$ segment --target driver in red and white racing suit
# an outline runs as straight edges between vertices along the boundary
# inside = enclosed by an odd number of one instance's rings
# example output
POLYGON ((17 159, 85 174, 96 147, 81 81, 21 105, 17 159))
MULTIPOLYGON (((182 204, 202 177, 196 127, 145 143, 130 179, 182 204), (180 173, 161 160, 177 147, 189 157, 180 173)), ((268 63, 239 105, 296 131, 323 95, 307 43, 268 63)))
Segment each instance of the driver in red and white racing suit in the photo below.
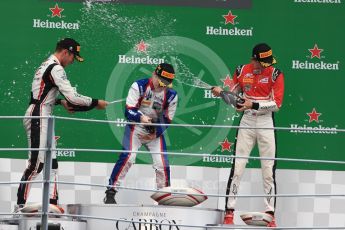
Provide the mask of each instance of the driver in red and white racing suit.
MULTIPOLYGON (((235 155, 238 156, 248 157, 257 142, 260 156, 272 158, 276 157, 276 143, 274 127, 274 113, 281 108, 284 94, 284 75, 280 70, 271 66, 277 62, 272 54, 271 48, 265 43, 257 44, 253 49, 252 58, 249 64, 238 66, 233 76, 233 85, 230 90, 236 93, 243 93, 244 102, 237 104, 237 111, 244 112, 240 122, 240 126, 247 127, 256 127, 273 128, 271 129, 238 129, 237 138, 235 148, 235 155)), ((275 177, 276 161, 272 160, 261 160, 261 165, 264 187, 264 191, 267 195, 264 200, 266 208, 265 212, 274 216, 276 201, 276 182, 275 177)), ((239 189, 240 181, 248 160, 238 158, 234 159, 227 187, 227 195, 237 195, 239 189)), ((233 224, 233 213, 235 209, 236 197, 227 197, 226 202, 226 212, 224 220, 224 224, 233 224)), ((223 90, 219 87, 215 87, 211 90, 215 96, 219 96, 223 90)), ((276 225, 274 217, 272 222, 268 223, 268 227, 275 227, 276 225)))

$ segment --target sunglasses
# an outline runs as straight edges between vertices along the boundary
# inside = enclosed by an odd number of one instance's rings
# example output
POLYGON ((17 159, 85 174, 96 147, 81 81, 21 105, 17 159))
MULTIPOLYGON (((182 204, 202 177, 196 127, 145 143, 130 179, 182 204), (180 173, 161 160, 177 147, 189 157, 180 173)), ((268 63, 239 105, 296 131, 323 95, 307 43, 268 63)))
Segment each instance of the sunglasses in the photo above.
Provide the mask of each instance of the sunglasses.
POLYGON ((163 81, 162 83, 161 79, 158 78, 158 82, 160 87, 167 87, 167 86, 163 81))

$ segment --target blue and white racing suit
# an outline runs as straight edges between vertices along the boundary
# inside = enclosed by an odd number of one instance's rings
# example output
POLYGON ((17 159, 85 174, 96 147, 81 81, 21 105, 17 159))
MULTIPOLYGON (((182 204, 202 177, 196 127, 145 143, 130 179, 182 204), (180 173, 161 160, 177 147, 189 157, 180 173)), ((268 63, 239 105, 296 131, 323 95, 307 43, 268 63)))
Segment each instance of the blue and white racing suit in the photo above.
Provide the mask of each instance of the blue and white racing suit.
MULTIPOLYGON (((156 175, 156 184, 158 189, 165 187, 170 186, 170 168, 168 158, 166 154, 166 145, 164 135, 167 126, 156 126, 155 130, 156 138, 149 141, 145 141, 139 138, 139 135, 147 135, 149 132, 144 125, 126 125, 123 141, 123 150, 127 150, 120 155, 114 167, 109 181, 109 185, 114 186, 120 186, 124 178, 132 165, 135 163, 136 153, 126 151, 137 151, 143 145, 151 152, 163 152, 160 154, 152 154, 153 164, 156 175)), ((164 124, 170 124, 175 114, 178 98, 177 93, 174 89, 166 88, 160 92, 156 92, 151 78, 146 79, 138 80, 131 85, 126 101, 126 105, 125 116, 129 121, 140 122, 140 118, 142 114, 148 116, 159 123, 164 124)))

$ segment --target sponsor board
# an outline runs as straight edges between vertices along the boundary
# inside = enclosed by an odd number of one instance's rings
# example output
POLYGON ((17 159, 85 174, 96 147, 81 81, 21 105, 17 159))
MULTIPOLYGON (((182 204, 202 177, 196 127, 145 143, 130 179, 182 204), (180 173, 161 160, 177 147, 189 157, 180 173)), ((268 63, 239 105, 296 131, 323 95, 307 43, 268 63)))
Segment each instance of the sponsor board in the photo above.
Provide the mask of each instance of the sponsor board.
POLYGON ((317 70, 339 70, 339 62, 333 63, 329 63, 321 61, 317 63, 313 63, 308 61, 304 61, 294 60, 292 62, 292 69, 296 69, 317 70))
POLYGON ((179 230, 180 228, 179 226, 175 226, 173 225, 181 224, 181 222, 183 221, 170 218, 169 217, 168 213, 164 212, 156 211, 151 210, 153 211, 133 211, 132 214, 132 218, 119 218, 120 220, 115 222, 115 229, 117 230, 130 229, 148 229, 146 230, 153 229, 169 229, 173 230, 174 229, 179 230), (131 222, 124 222, 123 220, 127 221, 131 221, 131 222), (141 222, 139 223, 132 222, 132 221, 141 222))
POLYGON ((339 70, 339 66, 340 62, 339 61, 335 62, 327 62, 322 60, 320 60, 325 58, 325 56, 321 55, 324 50, 325 49, 320 49, 316 43, 313 48, 308 49, 309 53, 311 54, 307 56, 307 60, 292 60, 292 69, 301 70, 299 69, 312 70, 328 70, 335 71, 339 70), (317 61, 312 61, 313 59, 317 61))
POLYGON ((150 230, 157 229, 178 230, 181 228, 178 226, 173 226, 179 224, 174 220, 165 219, 159 220, 155 219, 151 218, 152 219, 138 218, 140 219, 133 218, 129 219, 125 218, 120 218, 120 220, 115 222, 115 229, 117 230, 132 229, 145 229, 150 230), (136 222, 131 222, 133 221, 138 221, 136 222), (141 223, 136 223, 139 222, 141 223))
POLYGON ((207 25, 206 28, 206 35, 213 36, 240 36, 249 37, 253 36, 253 27, 247 28, 238 27, 237 25, 239 24, 238 19, 238 15, 234 15, 230 9, 226 15, 222 15, 225 21, 224 22, 224 26, 214 25, 207 25), (233 27, 229 28, 227 24, 233 25, 233 27))
POLYGON ((144 64, 157 65, 164 62, 164 59, 162 58, 154 58, 149 56, 141 57, 137 57, 133 55, 132 56, 120 55, 118 57, 118 63, 123 64, 144 64))
POLYGON ((34 18, 33 21, 33 28, 57 29, 74 30, 79 30, 80 26, 79 22, 72 22, 63 20, 59 20, 66 17, 61 13, 65 10, 56 3, 54 7, 49 9, 51 13, 51 14, 46 16, 48 17, 43 19, 41 18, 34 18))
POLYGON ((307 113, 306 113, 310 119, 308 120, 309 124, 290 124, 290 127, 295 130, 290 130, 291 133, 304 133, 308 134, 315 133, 333 134, 337 134, 337 126, 330 127, 328 126, 324 126, 320 124, 319 123, 323 123, 323 120, 320 120, 319 117, 323 114, 318 112, 317 111, 314 107, 311 112, 307 113), (319 125, 315 126, 312 125, 317 122, 319 125), (299 130, 302 129, 304 130, 299 130))
MULTIPOLYGON (((232 163, 232 157, 231 155, 227 155, 221 156, 223 155, 218 155, 214 156, 203 156, 203 162, 216 163, 232 163)), ((221 146, 221 152, 227 151, 230 152, 232 151, 231 148, 232 147, 234 143, 228 141, 227 136, 222 142, 218 142, 219 146, 221 146)))
POLYGON ((121 64, 140 64, 157 65, 165 62, 164 58, 155 57, 151 57, 151 56, 146 53, 148 53, 148 49, 150 46, 150 44, 146 43, 142 40, 137 44, 135 45, 136 55, 118 55, 118 63, 121 64))
POLYGON ((328 4, 340 4, 341 2, 341 0, 294 0, 295 3, 313 3, 328 4))

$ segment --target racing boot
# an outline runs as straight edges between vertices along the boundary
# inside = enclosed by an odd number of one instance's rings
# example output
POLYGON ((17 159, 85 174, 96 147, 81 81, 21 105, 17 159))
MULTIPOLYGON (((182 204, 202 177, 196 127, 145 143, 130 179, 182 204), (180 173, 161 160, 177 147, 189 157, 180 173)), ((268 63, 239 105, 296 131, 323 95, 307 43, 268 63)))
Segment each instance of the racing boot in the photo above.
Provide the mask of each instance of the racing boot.
POLYGON ((103 200, 104 204, 116 204, 116 202, 115 198, 116 192, 113 188, 110 188, 105 191, 106 195, 103 200))
POLYGON ((26 205, 22 204, 17 204, 14 206, 14 210, 13 213, 17 213, 26 205))
POLYGON ((13 217, 14 218, 19 218, 22 216, 19 214, 21 211, 21 209, 26 205, 22 204, 17 204, 14 206, 13 217))
POLYGON ((233 221, 234 215, 233 210, 226 210, 224 218, 223 224, 229 225, 233 225, 234 224, 233 221))
POLYGON ((277 227, 275 220, 274 214, 273 216, 270 212, 266 212, 266 213, 271 215, 273 218, 271 222, 267 224, 267 227, 277 227))

